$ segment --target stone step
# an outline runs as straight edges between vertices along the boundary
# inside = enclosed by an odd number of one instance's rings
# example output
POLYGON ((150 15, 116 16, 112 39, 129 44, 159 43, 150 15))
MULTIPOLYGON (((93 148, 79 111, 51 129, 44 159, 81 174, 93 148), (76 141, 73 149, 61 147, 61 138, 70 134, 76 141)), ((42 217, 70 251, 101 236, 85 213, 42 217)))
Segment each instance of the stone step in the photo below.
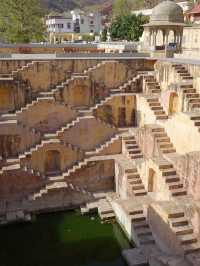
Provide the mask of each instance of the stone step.
POLYGON ((162 176, 171 176, 176 175, 176 170, 174 168, 171 168, 167 169, 163 169, 162 172, 162 176))
POLYGON ((132 189, 134 192, 138 190, 144 190, 144 185, 142 184, 137 184, 139 185, 134 184, 133 186, 132 184, 132 189))
POLYGON ((155 133, 160 132, 164 132, 164 128, 154 128, 153 127, 152 132, 157 132, 155 133))
POLYGON ((140 176, 137 171, 136 169, 136 172, 127 176, 128 181, 130 178, 132 180, 141 178, 140 177, 140 176))
POLYGON ((146 219, 144 215, 145 214, 143 214, 139 213, 141 214, 130 215, 132 223, 133 222, 142 222, 146 221, 146 219))
POLYGON ((141 153, 141 150, 139 149, 130 149, 129 148, 128 153, 132 155, 133 154, 137 154, 141 153))
POLYGON ((170 142, 170 138, 168 137, 167 136, 165 133, 166 137, 161 137, 157 138, 157 142, 160 143, 165 143, 163 142, 167 143, 165 142, 170 142))
POLYGON ((183 89, 193 88, 193 84, 192 83, 190 84, 180 84, 180 88, 183 89))
POLYGON ((193 234, 194 231, 192 226, 190 225, 185 225, 187 226, 182 226, 176 227, 172 230, 174 231, 176 235, 182 235, 193 234))
POLYGON ((165 170, 173 168, 173 165, 167 162, 162 162, 164 163, 160 162, 159 165, 159 169, 161 170, 165 170))
POLYGON ((178 237, 182 245, 192 244, 193 243, 197 243, 197 239, 194 234, 187 234, 183 235, 179 235, 179 237, 178 237))
POLYGON ((169 142, 162 142, 159 144, 160 148, 173 148, 173 144, 169 142))
POLYGON ((163 120, 168 119, 168 116, 166 115, 156 115, 156 119, 159 120, 163 120))
POLYGON ((153 102, 151 103, 150 101, 149 106, 152 107, 158 107, 159 106, 160 108, 161 104, 158 102, 153 102))
POLYGON ((196 242, 198 243, 193 243, 183 246, 185 254, 190 254, 194 252, 200 251, 200 243, 196 242))
POLYGON ((150 103, 155 102, 159 102, 159 99, 157 98, 148 98, 147 101, 148 102, 150 103))
POLYGON ((151 235, 152 237, 152 233, 150 228, 148 227, 144 228, 138 228, 136 229, 136 233, 138 236, 142 236, 151 235))
POLYGON ((146 236, 141 236, 139 240, 139 241, 141 245, 145 245, 154 244, 155 242, 155 241, 152 235, 144 235, 146 236))
POLYGON ((125 140, 135 140, 135 137, 133 136, 124 136, 123 139, 123 140, 127 141, 125 140))
POLYGON ((129 149, 135 149, 139 148, 137 144, 126 144, 126 148, 129 149))
POLYGON ((141 154, 134 154, 136 155, 131 155, 131 159, 138 159, 143 158, 143 155, 141 154))
POLYGON ((196 121, 196 120, 200 120, 200 115, 191 115, 190 119, 196 121))
POLYGON ((187 219, 185 217, 182 217, 178 218, 170 218, 169 220, 172 227, 187 226, 189 225, 187 224, 189 224, 187 219))
POLYGON ((155 111, 163 111, 163 110, 162 106, 153 106, 149 108, 152 110, 155 111))
POLYGON ((171 191, 172 196, 182 196, 187 195, 187 191, 183 188, 177 188, 179 189, 175 189, 171 191))
POLYGON ((161 148, 162 153, 166 154, 169 153, 174 153, 177 151, 173 148, 168 148, 170 149, 166 148, 161 148))
POLYGON ((196 93, 196 89, 192 88, 186 88, 188 89, 183 89, 183 93, 187 94, 190 93, 196 93))
POLYGON ((130 181, 129 180, 129 184, 134 185, 138 184, 142 184, 142 181, 139 177, 138 179, 134 179, 130 181))
POLYGON ((197 121, 195 122, 194 123, 195 126, 200 126, 200 121, 197 121))
POLYGON ((176 211, 168 213, 168 217, 169 219, 174 218, 181 218, 185 216, 184 211, 183 211, 179 210, 181 211, 176 211))
POLYGON ((169 185, 169 190, 171 190, 183 188, 183 183, 180 181, 176 182, 174 182, 170 184, 169 185))
POLYGON ((166 176, 165 178, 165 182, 168 183, 172 183, 180 181, 180 178, 176 175, 172 175, 174 176, 166 176))
POLYGON ((136 209, 129 211, 129 215, 132 215, 143 214, 143 209, 136 209))
POLYGON ((145 189, 141 189, 141 190, 134 191, 134 195, 137 196, 143 196, 147 195, 147 191, 146 193, 145 189))
POLYGON ((200 103, 191 103, 190 105, 192 109, 195 108, 200 108, 200 103))
POLYGON ((167 138, 168 137, 166 133, 164 132, 160 132, 162 133, 154 133, 155 138, 167 138))
POLYGON ((154 114, 157 116, 162 115, 166 115, 165 111, 163 110, 161 111, 154 111, 154 114))
POLYGON ((143 220, 141 221, 136 221, 133 223, 133 227, 136 229, 143 228, 144 229, 145 228, 149 228, 149 226, 147 222, 145 221, 147 220, 143 220))
POLYGON ((184 95, 188 98, 198 98, 200 95, 197 93, 187 93, 184 95))
POLYGON ((136 142, 135 140, 128 140, 124 142, 127 144, 125 145, 131 145, 129 144, 133 145, 137 143, 136 142))
POLYGON ((127 174, 132 173, 130 174, 135 173, 137 172, 137 169, 136 168, 132 168, 130 169, 125 169, 125 173, 127 174))
POLYGON ((193 77, 191 76, 186 76, 182 77, 184 80, 193 80, 193 77))
POLYGON ((200 98, 190 98, 188 102, 191 103, 200 103, 200 98))

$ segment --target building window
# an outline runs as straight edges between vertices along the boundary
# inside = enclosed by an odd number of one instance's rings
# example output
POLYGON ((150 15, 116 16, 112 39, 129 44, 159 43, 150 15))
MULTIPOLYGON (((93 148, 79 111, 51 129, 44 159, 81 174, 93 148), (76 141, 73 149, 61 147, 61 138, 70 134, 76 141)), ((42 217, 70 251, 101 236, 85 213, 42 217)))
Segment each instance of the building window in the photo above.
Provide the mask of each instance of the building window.
POLYGON ((93 19, 92 21, 91 19, 90 24, 92 24, 93 26, 94 22, 93 19))
POLYGON ((84 24, 84 19, 82 18, 81 20, 81 24, 84 24))
POLYGON ((62 24, 58 24, 58 28, 63 28, 65 26, 62 24))
POLYGON ((71 23, 69 21, 67 24, 67 28, 70 29, 71 29, 71 23))
POLYGON ((90 30, 90 33, 94 33, 94 31, 92 30, 90 30))

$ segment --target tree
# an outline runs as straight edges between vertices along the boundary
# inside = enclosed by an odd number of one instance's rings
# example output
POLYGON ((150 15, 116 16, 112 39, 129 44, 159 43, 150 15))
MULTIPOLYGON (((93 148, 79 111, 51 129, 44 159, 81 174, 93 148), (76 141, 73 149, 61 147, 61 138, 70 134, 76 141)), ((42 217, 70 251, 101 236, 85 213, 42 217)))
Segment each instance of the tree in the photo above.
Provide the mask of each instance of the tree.
POLYGON ((114 2, 113 11, 113 18, 114 18, 127 15, 130 14, 131 10, 131 4, 130 6, 129 0, 117 0, 114 2))
POLYGON ((104 28, 101 35, 101 41, 105 42, 107 39, 107 34, 108 30, 107 32, 107 27, 104 27, 104 28))
POLYGON ((39 41, 43 40, 43 36, 44 28, 42 18, 44 14, 42 9, 40 5, 40 0, 0 0, 0 7, 1 5, 0 14, 0 22, 1 36, 5 41, 13 43, 27 43, 33 41, 39 41))
POLYGON ((135 41, 139 41, 139 39, 142 35, 143 31, 143 24, 147 23, 148 19, 148 18, 140 14, 138 16, 134 14, 127 14, 129 15, 117 17, 112 23, 110 29, 110 31, 112 39, 122 40, 135 41))

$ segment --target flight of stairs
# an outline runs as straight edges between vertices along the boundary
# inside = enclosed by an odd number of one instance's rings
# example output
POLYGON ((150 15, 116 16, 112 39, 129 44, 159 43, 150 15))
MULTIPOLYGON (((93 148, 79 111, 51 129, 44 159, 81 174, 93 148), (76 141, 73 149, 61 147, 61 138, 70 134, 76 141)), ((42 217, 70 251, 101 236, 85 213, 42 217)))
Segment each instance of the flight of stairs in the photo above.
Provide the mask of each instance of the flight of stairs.
POLYGON ((153 134, 156 142, 157 142, 159 148, 161 152, 161 153, 166 154, 171 153, 175 153, 176 151, 176 150, 170 140, 170 139, 164 129, 165 128, 158 127, 157 128, 153 128, 152 131, 153 134))
POLYGON ((198 94, 195 88, 194 88, 192 84, 187 84, 189 85, 181 85, 181 88, 183 92, 183 94, 187 102, 187 107, 189 111, 195 111, 195 109, 200 109, 200 97, 199 92, 198 94))
POLYGON ((87 195, 94 199, 95 197, 93 193, 87 190, 86 189, 76 185, 70 182, 71 183, 65 181, 61 182, 57 182, 51 183, 45 186, 45 188, 42 188, 38 193, 34 193, 34 194, 28 197, 29 202, 30 201, 38 199, 36 198, 40 198, 44 195, 48 194, 49 191, 53 191, 63 189, 70 189, 72 191, 87 195))
POLYGON ((125 174, 127 179, 128 191, 130 187, 131 193, 132 194, 137 197, 139 196, 143 196, 147 195, 147 193, 144 186, 142 182, 142 180, 136 168, 131 168, 133 169, 127 169, 125 170, 125 174))
POLYGON ((185 67, 181 64, 173 64, 172 66, 178 74, 182 79, 182 80, 186 81, 185 80, 187 81, 188 80, 193 80, 193 78, 185 67))
POLYGON ((138 145, 137 144, 136 140, 134 136, 124 136, 123 139, 124 145, 125 143, 126 154, 129 158, 134 160, 137 159, 142 159, 143 157, 142 153, 138 145))
POLYGON ((154 236, 153 238, 152 232, 145 216, 142 208, 137 208, 139 209, 134 209, 129 212, 129 214, 131 218, 133 228, 139 243, 137 243, 141 246, 146 245, 154 245, 155 243, 154 236))
POLYGON ((91 161, 91 156, 98 155, 102 150, 110 145, 115 141, 120 138, 122 133, 117 133, 108 140, 101 144, 100 147, 96 148, 88 153, 86 153, 86 157, 82 159, 83 160, 77 162, 70 168, 61 174, 62 175, 56 176, 48 177, 48 183, 51 183, 44 186, 39 192, 35 193, 29 197, 30 200, 34 200, 39 197, 40 197, 44 194, 48 193, 48 190, 54 189, 54 187, 58 188, 65 188, 66 186, 65 178, 69 176, 73 173, 85 166, 91 161), (60 184, 57 183, 62 183, 60 184))
POLYGON ((181 180, 174 167, 173 164, 169 163, 168 161, 164 159, 160 159, 158 162, 158 167, 162 174, 162 177, 164 181, 167 186, 171 196, 174 197, 184 196, 188 194, 187 193, 186 189, 185 189, 182 181, 181 180))
POLYGON ((159 103, 159 99, 158 97, 154 97, 150 96, 146 98, 146 99, 151 110, 154 114, 156 118, 156 120, 164 120, 168 119, 168 116, 161 105, 160 101, 159 103))
POLYGON ((66 80, 49 91, 44 91, 39 93, 39 95, 36 99, 32 100, 32 102, 27 104, 19 110, 18 110, 14 113, 10 113, 1 115, 0 120, 11 120, 16 119, 18 115, 19 115, 23 112, 28 110, 36 104, 41 101, 53 101, 57 100, 55 98, 56 93, 63 89, 64 89, 65 86, 68 85, 76 79, 85 79, 89 76, 86 74, 88 74, 92 71, 100 67, 105 64, 106 64, 106 61, 102 61, 104 62, 99 63, 96 65, 85 70, 84 71, 83 73, 80 73, 79 76, 74 75, 66 80))
POLYGON ((191 114, 190 113, 190 118, 194 124, 195 127, 197 127, 199 132, 200 132, 200 113, 195 114, 195 113, 191 114))
POLYGON ((22 71, 29 68, 35 64, 36 63, 40 61, 31 61, 33 62, 28 62, 28 63, 22 66, 17 68, 17 69, 12 71, 11 73, 5 74, 0 74, 0 78, 1 80, 4 79, 13 79, 14 77, 15 76, 22 71))
POLYGON ((151 76, 148 76, 144 78, 145 84, 145 85, 147 88, 147 93, 150 94, 157 94, 161 93, 161 89, 159 84, 156 80, 156 79, 153 75, 149 75, 151 76))
POLYGON ((196 252, 200 252, 200 244, 194 232, 192 224, 191 224, 185 215, 184 211, 174 211, 176 210, 172 211, 168 214, 168 218, 169 224, 174 233, 175 233, 180 244, 183 248, 184 252, 185 255, 190 254, 196 252))

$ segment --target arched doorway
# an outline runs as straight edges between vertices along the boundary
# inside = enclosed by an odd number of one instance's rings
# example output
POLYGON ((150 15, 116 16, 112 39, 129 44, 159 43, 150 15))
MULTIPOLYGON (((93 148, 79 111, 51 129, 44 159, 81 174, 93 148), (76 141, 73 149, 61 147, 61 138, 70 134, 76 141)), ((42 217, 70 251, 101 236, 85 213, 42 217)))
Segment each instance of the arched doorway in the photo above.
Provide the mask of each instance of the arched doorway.
POLYGON ((171 115, 177 112, 178 112, 178 96, 176 92, 172 92, 170 95, 169 100, 169 115, 171 115))
POLYGON ((45 173, 48 174, 56 174, 60 172, 61 172, 61 159, 60 152, 56 150, 50 150, 46 152, 45 159, 45 173))
POLYGON ((156 175, 155 171, 151 168, 149 169, 148 184, 148 192, 153 192, 155 191, 156 179, 155 181, 156 175))

